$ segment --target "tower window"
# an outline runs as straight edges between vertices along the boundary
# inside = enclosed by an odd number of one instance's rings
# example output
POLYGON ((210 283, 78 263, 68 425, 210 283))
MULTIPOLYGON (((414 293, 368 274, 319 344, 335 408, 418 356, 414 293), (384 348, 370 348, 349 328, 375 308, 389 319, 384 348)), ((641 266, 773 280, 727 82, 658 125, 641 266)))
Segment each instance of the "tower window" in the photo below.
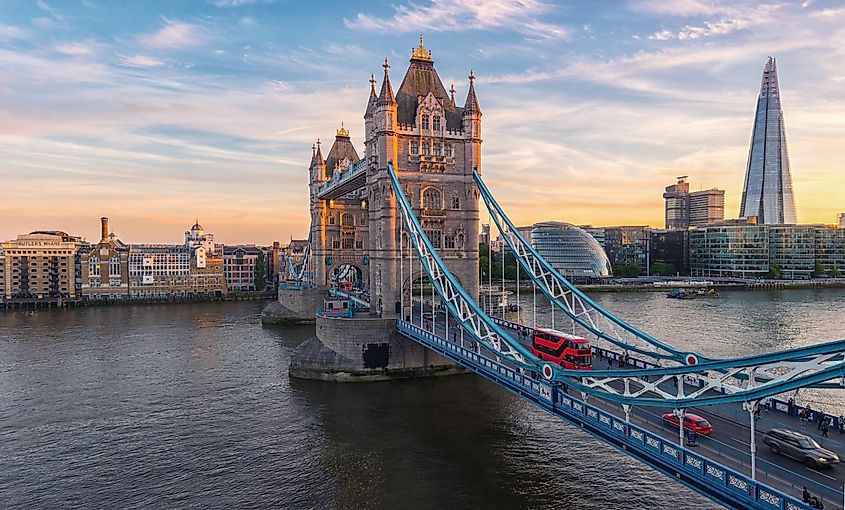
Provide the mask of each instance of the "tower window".
POLYGON ((424 131, 429 129, 429 115, 424 113, 421 117, 421 127, 424 131))
POLYGON ((423 142, 422 145, 422 155, 429 155, 430 151, 430 146, 428 142, 423 142))
POLYGON ((440 116, 436 115, 433 118, 433 128, 435 132, 439 132, 441 129, 441 121, 440 116))
POLYGON ((410 148, 411 154, 416 155, 419 153, 419 142, 415 140, 411 142, 410 148))
POLYGON ((452 148, 451 144, 444 144, 444 155, 448 157, 451 157, 452 155, 452 148))

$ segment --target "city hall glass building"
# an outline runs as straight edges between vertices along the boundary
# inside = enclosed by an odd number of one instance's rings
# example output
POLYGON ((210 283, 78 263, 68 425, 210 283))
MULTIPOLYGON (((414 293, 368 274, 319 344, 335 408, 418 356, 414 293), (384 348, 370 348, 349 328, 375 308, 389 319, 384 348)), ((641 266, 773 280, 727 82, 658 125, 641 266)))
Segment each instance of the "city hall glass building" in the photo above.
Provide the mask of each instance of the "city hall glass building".
POLYGON ((611 267, 609 260, 604 250, 594 237, 581 228, 562 222, 544 222, 535 224, 531 231, 531 241, 536 250, 558 271, 567 278, 575 280, 587 280, 612 276, 611 267))

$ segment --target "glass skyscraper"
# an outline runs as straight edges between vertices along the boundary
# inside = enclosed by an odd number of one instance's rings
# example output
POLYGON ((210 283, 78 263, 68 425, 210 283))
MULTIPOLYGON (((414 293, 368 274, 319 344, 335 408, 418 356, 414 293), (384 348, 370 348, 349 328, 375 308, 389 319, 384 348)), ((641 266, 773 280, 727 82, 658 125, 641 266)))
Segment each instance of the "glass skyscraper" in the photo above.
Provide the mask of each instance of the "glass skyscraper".
POLYGON ((740 217, 756 216, 759 224, 797 224, 797 218, 783 117, 780 99, 776 63, 775 58, 769 57, 764 69, 760 93, 758 99, 740 211, 740 217))
POLYGON ((610 262, 604 250, 592 236, 581 228, 562 222, 542 222, 534 225, 531 231, 531 242, 538 252, 557 270, 566 277, 576 280, 588 280, 596 278, 605 278, 612 275, 610 262))

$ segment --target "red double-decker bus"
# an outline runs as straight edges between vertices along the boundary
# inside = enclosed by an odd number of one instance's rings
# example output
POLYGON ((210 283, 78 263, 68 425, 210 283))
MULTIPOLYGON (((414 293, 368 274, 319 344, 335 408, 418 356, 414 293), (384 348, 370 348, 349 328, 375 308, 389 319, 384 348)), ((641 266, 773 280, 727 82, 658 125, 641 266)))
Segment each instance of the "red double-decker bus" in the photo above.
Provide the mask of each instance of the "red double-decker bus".
POLYGON ((590 342, 586 339, 552 329, 535 329, 533 335, 531 349, 532 354, 542 360, 552 362, 566 369, 587 370, 592 369, 592 352, 590 342))

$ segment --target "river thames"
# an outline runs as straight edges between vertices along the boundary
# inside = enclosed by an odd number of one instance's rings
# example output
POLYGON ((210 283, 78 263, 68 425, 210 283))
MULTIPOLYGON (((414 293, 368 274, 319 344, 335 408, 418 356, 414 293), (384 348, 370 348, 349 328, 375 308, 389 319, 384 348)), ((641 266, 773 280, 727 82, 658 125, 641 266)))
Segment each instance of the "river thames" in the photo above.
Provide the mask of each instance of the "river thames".
MULTIPOLYGON (((476 376, 465 375, 436 379, 348 385, 289 379, 287 367, 293 348, 314 332, 313 327, 262 327, 258 320, 263 301, 145 306, 125 306, 0 313, 0 499, 4 508, 143 508, 426 509, 430 508, 539 509, 717 508, 713 503, 562 421, 548 415, 476 376)), ((593 296, 599 302, 657 337, 713 357, 737 356, 845 338, 845 290, 784 290, 763 292, 724 292, 722 299, 668 300, 660 293, 606 293, 593 296)), ((839 415, 843 400, 835 395, 807 393, 800 398, 839 415)), ((537 321, 548 324, 547 303, 537 321)), ((529 305, 532 296, 522 293, 522 302, 529 305)))

